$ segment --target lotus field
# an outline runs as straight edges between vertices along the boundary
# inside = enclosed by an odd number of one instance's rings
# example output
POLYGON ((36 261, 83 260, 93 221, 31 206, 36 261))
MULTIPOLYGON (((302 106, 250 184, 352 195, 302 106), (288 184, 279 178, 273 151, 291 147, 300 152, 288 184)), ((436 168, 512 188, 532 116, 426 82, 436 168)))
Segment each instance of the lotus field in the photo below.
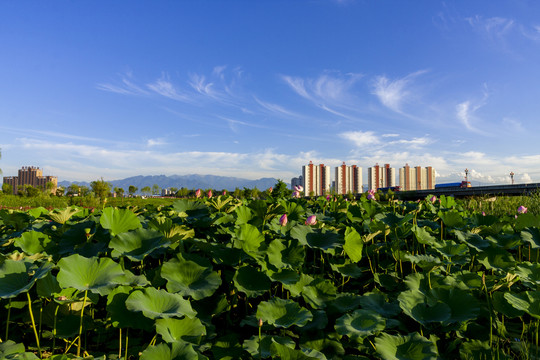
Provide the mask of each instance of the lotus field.
POLYGON ((219 197, 177 200, 170 206, 106 207, 100 210, 72 207, 62 209, 0 210, 0 359, 71 359, 76 358, 168 360, 178 359, 538 359, 540 323, 540 217, 525 211, 505 216, 468 212, 451 197, 429 198, 419 202, 380 202, 365 197, 353 202, 341 198, 241 200, 225 195, 219 197))

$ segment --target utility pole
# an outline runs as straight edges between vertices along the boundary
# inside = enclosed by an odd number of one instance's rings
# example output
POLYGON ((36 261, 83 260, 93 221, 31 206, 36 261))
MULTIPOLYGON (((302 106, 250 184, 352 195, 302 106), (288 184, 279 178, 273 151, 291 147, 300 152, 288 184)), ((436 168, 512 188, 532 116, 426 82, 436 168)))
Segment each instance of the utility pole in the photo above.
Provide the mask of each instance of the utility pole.
POLYGON ((510 172, 511 182, 512 185, 514 185, 514 174, 515 176, 514 172, 510 172))
POLYGON ((469 171, 466 167, 465 172, 465 181, 468 182, 468 175, 469 171))

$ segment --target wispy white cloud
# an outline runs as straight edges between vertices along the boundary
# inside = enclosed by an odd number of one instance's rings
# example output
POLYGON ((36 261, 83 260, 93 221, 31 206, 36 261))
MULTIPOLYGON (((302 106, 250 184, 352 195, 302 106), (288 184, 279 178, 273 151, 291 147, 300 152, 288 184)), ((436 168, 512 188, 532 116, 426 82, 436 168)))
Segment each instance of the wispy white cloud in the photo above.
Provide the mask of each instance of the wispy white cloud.
POLYGON ((193 98, 185 93, 179 91, 175 86, 169 79, 168 75, 163 74, 163 76, 152 83, 147 84, 147 87, 157 94, 173 100, 184 102, 193 102, 193 98))
POLYGON ((148 139, 147 141, 147 145, 148 147, 152 147, 166 145, 167 143, 164 139, 160 138, 156 138, 158 139, 148 139))
POLYGON ((427 72, 426 70, 421 70, 395 80, 391 80, 385 76, 380 76, 376 77, 373 86, 373 94, 376 95, 380 102, 386 107, 397 113, 403 114, 403 104, 411 100, 412 91, 408 88, 417 77, 427 72))
POLYGON ((294 113, 296 112, 291 111, 280 105, 267 102, 261 100, 256 97, 254 97, 255 100, 257 104, 258 104, 265 109, 273 113, 279 114, 280 115, 284 115, 288 117, 298 117, 301 115, 294 113))
POLYGON ((379 137, 372 131, 351 131, 347 132, 340 133, 340 137, 352 142, 357 148, 364 148, 375 145, 379 145, 380 143, 379 137))
POLYGON ((133 82, 133 77, 131 73, 126 73, 121 76, 120 82, 116 84, 106 83, 101 83, 96 85, 97 89, 104 91, 106 91, 124 95, 148 95, 148 92, 133 82))
POLYGON ((485 18, 482 16, 477 15, 473 17, 469 17, 465 19, 473 28, 479 31, 493 39, 503 39, 514 27, 515 23, 513 19, 511 19, 500 17, 493 17, 485 18))
POLYGON ((480 130, 475 123, 479 123, 479 119, 476 115, 476 112, 481 108, 486 105, 489 96, 486 85, 484 85, 483 95, 481 99, 475 101, 471 100, 467 100, 460 103, 456 105, 456 116, 459 121, 470 131, 481 134, 486 135, 487 132, 480 130))

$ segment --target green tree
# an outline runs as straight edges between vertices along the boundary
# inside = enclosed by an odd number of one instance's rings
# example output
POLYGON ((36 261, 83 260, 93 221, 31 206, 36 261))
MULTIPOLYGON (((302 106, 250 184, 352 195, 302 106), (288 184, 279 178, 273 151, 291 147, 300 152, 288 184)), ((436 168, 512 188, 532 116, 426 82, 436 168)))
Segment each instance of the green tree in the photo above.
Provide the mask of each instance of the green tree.
POLYGON ((2 186, 2 192, 7 195, 9 194, 13 194, 13 187, 12 185, 7 183, 3 183, 2 186))
POLYGON ((150 195, 151 193, 151 188, 148 186, 144 186, 146 187, 141 188, 141 192, 145 195, 150 195))
POLYGON ((49 181, 48 183, 47 181, 45 188, 45 192, 49 194, 53 194, 56 186, 53 182, 49 181))
POLYGON ((62 186, 58 186, 60 187, 57 187, 55 194, 57 196, 63 196, 65 192, 65 188, 62 186))
POLYGON ((83 186, 80 186, 79 194, 82 196, 86 196, 89 195, 90 191, 90 190, 87 186, 81 185, 83 186))
POLYGON ((119 187, 115 187, 114 190, 114 191, 118 197, 122 197, 124 196, 124 192, 125 192, 123 188, 119 187))
POLYGON ((291 197, 292 192, 287 186, 285 182, 284 182, 280 179, 278 179, 277 183, 274 185, 271 194, 273 198, 291 197))
POLYGON ((108 196, 111 191, 111 184, 105 181, 101 178, 102 179, 91 182, 90 186, 96 197, 98 197, 103 200, 104 199, 108 196))
POLYGON ((138 188, 133 185, 130 185, 128 188, 128 192, 130 196, 135 196, 133 195, 137 192, 138 188))
POLYGON ((155 183, 152 187, 152 195, 158 195, 160 194, 160 190, 161 190, 160 186, 156 184, 155 183))
POLYGON ((68 186, 66 195, 71 196, 75 196, 73 195, 79 196, 80 194, 80 186, 77 184, 73 183, 68 186))

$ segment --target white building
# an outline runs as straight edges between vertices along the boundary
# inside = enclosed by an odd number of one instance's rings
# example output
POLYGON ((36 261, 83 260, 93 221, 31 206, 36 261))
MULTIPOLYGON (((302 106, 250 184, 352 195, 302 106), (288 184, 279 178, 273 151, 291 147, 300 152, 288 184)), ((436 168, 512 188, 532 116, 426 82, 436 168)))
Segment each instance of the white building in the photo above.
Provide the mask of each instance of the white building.
POLYGON ((323 164, 315 165, 311 162, 307 165, 302 167, 302 176, 304 180, 304 196, 317 196, 324 195, 330 192, 330 186, 331 182, 330 175, 330 167, 323 164))
POLYGON ((379 188, 391 187, 396 186, 395 177, 395 169, 391 168, 389 164, 386 164, 382 167, 377 164, 373 167, 368 168, 368 186, 369 190, 376 190, 379 188))
POLYGON ((435 170, 430 166, 423 168, 419 166, 414 167, 410 167, 407 163, 404 167, 399 169, 399 175, 400 189, 404 191, 411 190, 419 190, 434 189, 436 183, 435 178, 435 170))
POLYGON ((355 165, 347 166, 344 161, 342 165, 335 168, 335 190, 337 194, 348 194, 349 192, 355 194, 362 193, 362 168, 355 165))

